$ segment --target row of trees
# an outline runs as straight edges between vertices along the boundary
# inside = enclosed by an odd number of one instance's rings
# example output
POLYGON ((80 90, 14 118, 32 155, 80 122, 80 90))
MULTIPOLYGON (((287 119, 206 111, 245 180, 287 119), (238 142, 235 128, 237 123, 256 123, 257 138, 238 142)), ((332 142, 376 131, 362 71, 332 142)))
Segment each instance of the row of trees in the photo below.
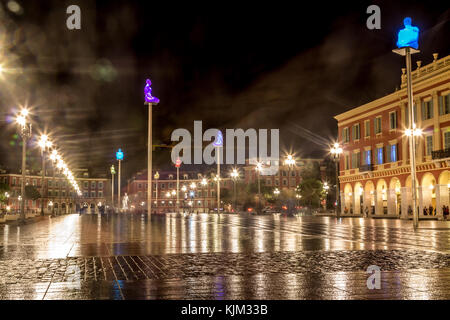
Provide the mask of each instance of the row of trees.
MULTIPOLYGON (((262 178, 260 186, 262 202, 268 203, 272 205, 281 205, 288 201, 293 200, 301 206, 307 207, 312 209, 321 207, 322 200, 326 200, 327 209, 332 209, 335 197, 334 185, 335 185, 334 163, 330 161, 325 163, 326 165, 325 178, 330 188, 325 191, 321 175, 320 167, 318 163, 313 162, 307 164, 301 173, 301 183, 293 190, 283 189, 278 187, 280 194, 276 195, 274 192, 277 186, 266 186, 262 178), (298 194, 301 198, 296 198, 298 194)), ((257 182, 248 184, 243 181, 236 181, 236 200, 238 207, 245 210, 250 207, 256 207, 258 202, 258 186, 257 182)), ((224 189, 221 193, 222 200, 226 203, 233 203, 233 190, 224 189)))

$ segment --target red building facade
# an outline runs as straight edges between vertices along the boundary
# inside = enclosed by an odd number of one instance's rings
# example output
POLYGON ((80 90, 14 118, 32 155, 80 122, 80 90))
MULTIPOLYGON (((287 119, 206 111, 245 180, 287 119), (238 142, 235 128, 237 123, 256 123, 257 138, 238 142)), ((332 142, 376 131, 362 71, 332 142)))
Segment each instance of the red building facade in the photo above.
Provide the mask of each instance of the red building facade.
MULTIPOLYGON (((402 69, 401 88, 393 93, 334 117, 338 122, 339 139, 344 151, 340 159, 340 168, 341 206, 343 214, 360 214, 368 212, 375 215, 387 215, 405 218, 411 217, 412 196, 409 155, 409 145, 405 130, 410 127, 408 114, 405 69, 402 69)), ((415 116, 415 125, 423 131, 422 136, 416 139, 416 155, 418 191, 417 196, 420 217, 433 217, 442 218, 443 206, 449 206, 450 167, 450 56, 440 59, 434 54, 434 61, 422 67, 420 60, 417 64, 417 69, 412 72, 415 116)))

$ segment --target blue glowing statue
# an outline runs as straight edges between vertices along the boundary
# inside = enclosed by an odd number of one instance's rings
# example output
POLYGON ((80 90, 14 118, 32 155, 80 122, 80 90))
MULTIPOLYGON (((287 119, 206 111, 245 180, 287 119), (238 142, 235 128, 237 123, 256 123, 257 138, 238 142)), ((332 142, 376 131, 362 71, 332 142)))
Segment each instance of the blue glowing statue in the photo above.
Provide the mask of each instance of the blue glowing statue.
POLYGON ((219 130, 217 134, 217 136, 213 144, 213 146, 218 147, 222 147, 223 145, 223 136, 221 131, 219 130))
POLYGON ((405 28, 399 31, 398 36, 397 47, 400 48, 411 47, 417 50, 419 46, 418 44, 419 32, 419 28, 411 25, 411 18, 407 17, 404 20, 404 24, 405 28))
POLYGON ((152 89, 151 87, 152 83, 150 79, 147 79, 146 81, 146 85, 144 90, 145 96, 145 102, 148 103, 152 103, 157 104, 161 101, 156 97, 152 96, 152 89))

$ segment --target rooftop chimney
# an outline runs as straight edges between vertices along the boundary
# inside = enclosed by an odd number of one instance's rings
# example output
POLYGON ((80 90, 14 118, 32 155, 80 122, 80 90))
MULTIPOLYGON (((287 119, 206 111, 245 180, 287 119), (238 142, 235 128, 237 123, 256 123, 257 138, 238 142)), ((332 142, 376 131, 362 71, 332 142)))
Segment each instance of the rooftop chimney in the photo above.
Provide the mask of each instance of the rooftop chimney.
POLYGON ((434 58, 433 62, 436 62, 438 57, 438 53, 433 53, 433 58, 434 58))

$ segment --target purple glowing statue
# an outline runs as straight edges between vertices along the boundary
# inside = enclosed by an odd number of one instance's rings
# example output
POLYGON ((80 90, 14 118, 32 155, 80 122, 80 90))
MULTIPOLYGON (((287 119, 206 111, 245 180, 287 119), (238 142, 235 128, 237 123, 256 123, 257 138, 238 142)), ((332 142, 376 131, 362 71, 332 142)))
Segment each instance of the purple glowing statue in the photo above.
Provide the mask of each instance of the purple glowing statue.
POLYGON ((152 89, 151 87, 152 83, 150 79, 147 79, 146 81, 146 85, 144 90, 145 96, 145 102, 148 103, 158 104, 161 101, 156 97, 152 96, 152 89))

